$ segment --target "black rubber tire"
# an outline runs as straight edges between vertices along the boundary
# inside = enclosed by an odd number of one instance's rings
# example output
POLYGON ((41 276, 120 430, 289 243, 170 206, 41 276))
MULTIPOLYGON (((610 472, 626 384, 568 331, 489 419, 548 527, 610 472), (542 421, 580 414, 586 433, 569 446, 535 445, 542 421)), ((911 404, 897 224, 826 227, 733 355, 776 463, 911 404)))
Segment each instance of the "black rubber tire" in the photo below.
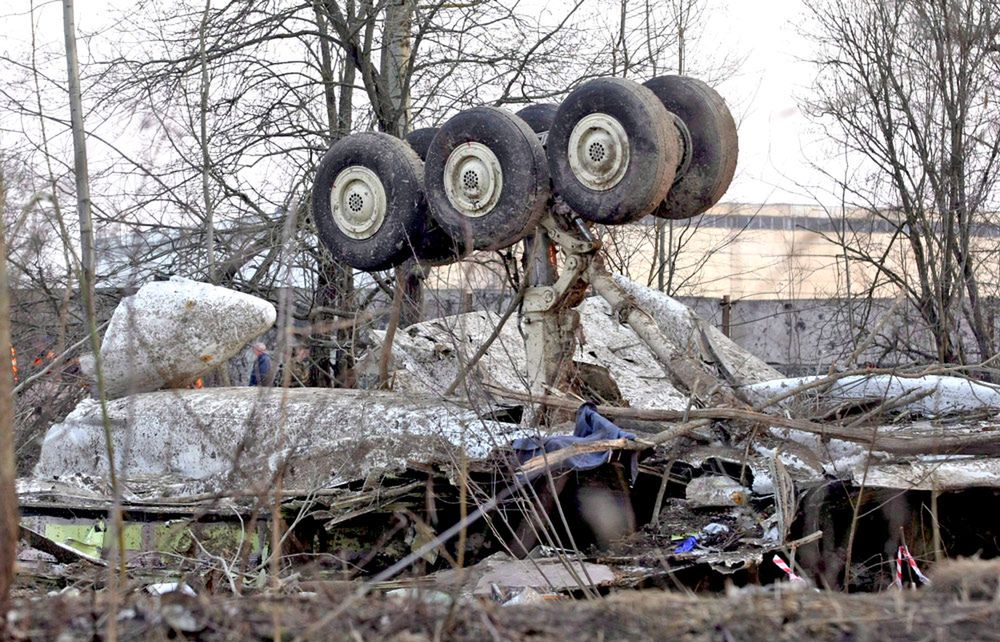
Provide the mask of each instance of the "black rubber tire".
POLYGON ((537 134, 541 134, 549 131, 554 120, 558 109, 558 105, 546 103, 528 105, 514 114, 525 121, 532 130, 537 134))
POLYGON ((415 242, 413 249, 413 256, 423 262, 436 266, 445 265, 461 258, 463 253, 461 247, 455 241, 433 218, 428 210, 425 214, 425 223, 424 230, 415 242))
POLYGON ((576 212, 585 219, 602 224, 619 224, 634 221, 652 212, 664 199, 673 181, 681 151, 678 138, 669 113, 650 90, 630 80, 615 78, 603 78, 590 81, 570 93, 560 106, 547 139, 547 154, 555 192, 576 212), (596 112, 606 114, 618 120, 628 137, 629 162, 619 182, 609 189, 601 191, 589 188, 575 176, 569 162, 568 147, 572 131, 581 119, 596 112))
POLYGON ((664 201, 654 213, 658 217, 670 219, 685 219, 701 214, 719 201, 727 190, 734 176, 738 155, 738 136, 735 122, 723 98, 712 88, 701 80, 684 76, 668 75, 650 79, 645 84, 660 100, 666 108, 682 120, 690 134, 691 149, 687 151, 689 162, 687 169, 679 175, 664 201))
POLYGON ((463 253, 461 248, 447 232, 441 228, 427 211, 424 231, 413 247, 413 255, 419 260, 436 266, 445 265, 461 258, 463 253))
POLYGON ((462 257, 462 249, 449 234, 434 220, 429 211, 425 211, 425 224, 422 234, 414 241, 413 255, 421 261, 437 266, 448 264, 462 257))
MULTIPOLYGON (((449 263, 460 257, 460 252, 455 242, 436 222, 427 211, 426 216, 426 224, 423 232, 413 247, 414 255, 420 260, 433 265, 441 265, 449 263)), ((425 160, 427 151, 439 127, 425 127, 413 130, 405 137, 406 141, 417 154, 421 161, 425 160)))
POLYGON ((413 247, 418 244, 423 234, 426 220, 426 202, 424 197, 422 168, 418 156, 404 141, 386 134, 367 132, 350 135, 335 143, 320 161, 312 191, 312 213, 320 238, 335 258, 361 271, 377 271, 394 267, 413 254, 413 247), (372 171, 381 182, 386 195, 384 223, 369 238, 357 239, 345 234, 334 221, 331 208, 330 192, 339 173, 350 166, 363 166, 372 171))
POLYGON ((406 142, 410 145, 417 154, 422 162, 425 160, 427 151, 431 143, 439 128, 435 127, 425 127, 412 130, 405 138, 406 142))
POLYGON ((426 195, 432 216, 463 250, 495 250, 510 246, 532 231, 544 211, 550 195, 550 183, 544 150, 536 135, 525 122, 506 110, 485 106, 462 111, 441 126, 428 151, 425 166, 426 195), (496 157, 502 173, 502 184, 496 204, 486 213, 477 217, 465 215, 451 203, 445 190, 445 169, 448 158, 459 146, 472 142, 487 146, 496 157))

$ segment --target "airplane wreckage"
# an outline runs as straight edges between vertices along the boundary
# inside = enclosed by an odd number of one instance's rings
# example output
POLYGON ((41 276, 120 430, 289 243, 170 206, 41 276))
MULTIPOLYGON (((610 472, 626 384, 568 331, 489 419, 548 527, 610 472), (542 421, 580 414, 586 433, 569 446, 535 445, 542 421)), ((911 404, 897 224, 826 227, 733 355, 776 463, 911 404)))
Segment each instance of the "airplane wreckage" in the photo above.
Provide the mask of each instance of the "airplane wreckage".
POLYGON ((406 142, 379 133, 356 133, 334 144, 318 166, 311 206, 320 237, 336 258, 364 272, 389 269, 411 258, 433 265, 523 242, 526 281, 504 314, 478 311, 429 320, 394 333, 374 332, 358 371, 374 373, 387 350, 389 390, 256 387, 191 389, 191 381, 224 363, 274 324, 277 314, 270 302, 184 278, 148 283, 117 306, 101 347, 107 402, 88 399, 46 434, 33 476, 19 482, 24 547, 21 562, 57 587, 82 569, 106 566, 113 543, 107 516, 112 502, 109 451, 120 483, 128 566, 138 576, 161 577, 166 569, 188 585, 242 586, 279 565, 301 581, 349 581, 369 592, 526 604, 558 596, 595 596, 623 589, 680 586, 709 591, 755 585, 872 591, 927 583, 936 561, 965 556, 996 557, 1000 525, 993 512, 1000 483, 1000 388, 933 369, 910 371, 845 370, 814 377, 787 379, 674 299, 605 271, 592 225, 621 225, 651 215, 677 220, 699 215, 722 197, 736 169, 736 127, 721 97, 698 79, 665 75, 641 85, 617 78, 585 82, 559 105, 535 105, 515 114, 486 106, 463 111, 436 129, 416 130, 406 142))

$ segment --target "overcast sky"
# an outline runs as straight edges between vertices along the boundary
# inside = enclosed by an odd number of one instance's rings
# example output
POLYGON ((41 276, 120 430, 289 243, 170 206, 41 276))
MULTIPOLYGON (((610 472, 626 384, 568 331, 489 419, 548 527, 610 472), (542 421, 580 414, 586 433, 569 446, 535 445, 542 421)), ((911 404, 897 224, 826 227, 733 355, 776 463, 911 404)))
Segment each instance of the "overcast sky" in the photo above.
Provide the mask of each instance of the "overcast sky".
POLYGON ((740 155, 737 178, 727 195, 727 200, 750 202, 808 202, 818 196, 809 192, 823 186, 824 180, 810 165, 810 160, 827 165, 822 156, 822 145, 813 144, 818 139, 816 129, 799 110, 797 101, 807 94, 815 75, 812 44, 803 32, 806 16, 801 0, 737 0, 720 3, 725 9, 715 12, 706 41, 717 39, 719 47, 732 47, 735 54, 746 56, 740 74, 721 88, 724 96, 740 110, 740 155))
MULTIPOLYGON (((798 109, 797 99, 806 94, 816 71, 809 61, 812 46, 802 32, 806 17, 801 0, 709 0, 712 7, 694 56, 724 52, 743 60, 738 73, 717 87, 731 106, 739 122, 740 154, 736 179, 725 197, 726 201, 758 203, 812 203, 818 200, 831 201, 823 190, 829 184, 809 164, 817 161, 829 171, 836 172, 837 159, 825 161, 815 128, 798 109)), ((0 19, 5 28, 0 33, 0 50, 9 51, 20 49, 29 41, 28 0, 1 0, 0 19)), ((76 0, 79 32, 84 35, 98 30, 110 20, 109 0, 76 0)), ((40 0, 42 32, 61 44, 61 3, 40 0)))

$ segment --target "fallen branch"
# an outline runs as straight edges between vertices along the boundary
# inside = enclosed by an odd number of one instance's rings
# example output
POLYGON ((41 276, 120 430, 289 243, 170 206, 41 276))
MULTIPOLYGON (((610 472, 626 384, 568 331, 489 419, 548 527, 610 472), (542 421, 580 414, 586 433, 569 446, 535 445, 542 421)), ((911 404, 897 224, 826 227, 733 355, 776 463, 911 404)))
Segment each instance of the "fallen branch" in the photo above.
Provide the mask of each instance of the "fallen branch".
POLYGON ((650 448, 654 445, 641 440, 623 439, 603 440, 576 444, 551 452, 543 453, 532 458, 522 464, 518 472, 529 477, 533 477, 548 468, 557 468, 570 458, 576 455, 613 450, 642 450, 650 448))
POLYGON ((883 400, 879 405, 848 424, 847 428, 863 425, 872 418, 889 412, 893 410, 921 400, 933 394, 934 390, 922 390, 916 389, 897 396, 883 400))
POLYGON ((822 538, 823 534, 823 530, 818 530, 810 534, 795 540, 788 541, 783 544, 784 547, 793 551, 799 547, 812 543, 822 538))
POLYGON ((527 461, 520 467, 519 474, 533 476, 545 470, 546 467, 557 468, 570 458, 576 455, 596 452, 616 450, 645 450, 686 435, 694 429, 710 424, 708 420, 701 419, 684 423, 658 433, 648 438, 602 440, 571 445, 553 452, 541 454, 527 461))
MULTIPOLYGON (((995 455, 1000 453, 1000 430, 954 435, 944 434, 927 437, 905 437, 897 434, 887 435, 876 433, 873 445, 871 429, 818 424, 810 421, 783 417, 745 409, 728 407, 694 408, 684 411, 665 409, 640 409, 601 405, 596 408, 598 412, 612 420, 620 417, 644 420, 670 422, 682 421, 686 418, 705 421, 698 425, 704 425, 713 420, 731 420, 746 421, 770 427, 778 427, 798 430, 826 438, 833 438, 866 445, 872 445, 874 450, 903 455, 938 454, 942 453, 995 455)), ((494 386, 487 386, 502 397, 532 403, 542 403, 549 406, 572 410, 579 406, 577 402, 549 395, 534 395, 507 390, 494 386)), ((679 432, 683 434, 694 428, 694 421, 657 434, 644 441, 655 444, 662 443, 672 438, 679 432)))
MULTIPOLYGON (((933 365, 922 369, 909 372, 900 370, 896 368, 863 368, 833 373, 799 385, 765 400, 755 405, 754 410, 761 411, 805 392, 826 386, 844 378, 855 376, 889 375, 899 378, 918 378, 931 375, 949 374, 953 376, 960 376, 960 371, 977 368, 981 368, 994 359, 991 358, 975 366, 951 366, 933 365)), ((973 381, 977 380, 967 376, 962 377, 973 381)))

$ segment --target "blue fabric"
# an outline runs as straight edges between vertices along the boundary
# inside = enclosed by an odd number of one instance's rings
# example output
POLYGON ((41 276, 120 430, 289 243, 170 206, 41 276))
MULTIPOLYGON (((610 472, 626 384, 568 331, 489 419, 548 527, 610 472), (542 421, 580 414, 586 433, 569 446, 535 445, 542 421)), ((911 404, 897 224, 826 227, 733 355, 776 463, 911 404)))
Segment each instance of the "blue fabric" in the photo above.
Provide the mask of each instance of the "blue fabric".
MULTIPOLYGON (((594 404, 589 402, 580 406, 577 412, 575 427, 573 435, 558 435, 539 438, 521 438, 513 441, 512 446, 521 464, 544 452, 553 452, 576 444, 615 439, 634 439, 636 435, 622 430, 609 420, 598 413, 594 404)), ((588 470, 596 468, 609 461, 612 451, 599 452, 574 455, 566 460, 565 466, 577 470, 588 470)), ((638 452, 630 451, 630 482, 634 483, 638 470, 638 452)))
POLYGON ((249 383, 250 386, 258 386, 263 385, 270 370, 271 364, 271 358, 269 354, 265 353, 257 357, 251 372, 249 383))
POLYGON ((677 554, 685 553, 693 551, 696 545, 698 540, 698 536, 689 536, 682 541, 681 544, 676 547, 674 553, 677 554))

